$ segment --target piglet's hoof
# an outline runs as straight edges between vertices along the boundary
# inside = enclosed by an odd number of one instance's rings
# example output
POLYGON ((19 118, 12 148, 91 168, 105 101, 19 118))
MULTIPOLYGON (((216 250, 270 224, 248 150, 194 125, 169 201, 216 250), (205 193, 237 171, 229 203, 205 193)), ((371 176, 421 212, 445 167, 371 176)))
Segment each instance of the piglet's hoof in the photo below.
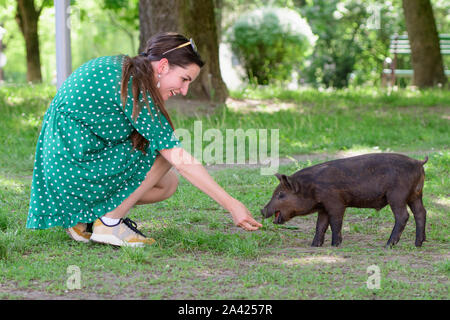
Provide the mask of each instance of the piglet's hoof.
POLYGON ((322 243, 316 242, 312 242, 311 247, 320 247, 323 245, 323 241, 322 243))

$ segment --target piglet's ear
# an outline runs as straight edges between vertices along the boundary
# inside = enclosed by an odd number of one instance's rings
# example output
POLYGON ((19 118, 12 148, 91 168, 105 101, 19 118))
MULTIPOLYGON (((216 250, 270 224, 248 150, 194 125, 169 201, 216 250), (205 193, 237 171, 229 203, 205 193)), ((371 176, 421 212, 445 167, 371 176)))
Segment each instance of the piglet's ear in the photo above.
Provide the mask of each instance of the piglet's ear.
POLYGON ((290 177, 287 176, 283 174, 276 173, 275 175, 283 186, 288 189, 292 190, 293 192, 297 193, 300 191, 300 187, 299 183, 290 177))
POLYGON ((290 186, 291 186, 291 188, 294 192, 295 193, 299 193, 301 189, 301 186, 299 182, 294 179, 290 178, 288 178, 290 186))
POLYGON ((282 185, 287 188, 290 188, 290 186, 287 179, 287 176, 283 174, 276 173, 275 175, 280 182, 281 184, 282 185))
POLYGON ((285 175, 282 175, 282 184, 288 189, 292 189, 292 186, 291 186, 289 177, 285 175))
POLYGON ((297 193, 299 190, 299 186, 298 184, 295 180, 290 177, 286 176, 283 177, 284 183, 284 185, 289 189, 295 193, 297 193))
POLYGON ((283 186, 288 189, 292 189, 292 185, 291 185, 289 177, 283 174, 282 176, 281 174, 281 178, 280 181, 283 186))

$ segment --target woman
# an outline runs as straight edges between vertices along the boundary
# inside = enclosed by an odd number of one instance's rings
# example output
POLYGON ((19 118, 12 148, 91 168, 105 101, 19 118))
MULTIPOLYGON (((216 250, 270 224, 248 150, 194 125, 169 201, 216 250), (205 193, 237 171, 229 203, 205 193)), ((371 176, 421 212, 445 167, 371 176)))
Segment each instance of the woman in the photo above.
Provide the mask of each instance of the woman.
POLYGON ((203 63, 192 41, 177 33, 161 33, 150 39, 144 52, 132 58, 123 55, 93 59, 75 70, 59 89, 44 117, 41 133, 37 143, 29 212, 27 223, 27 228, 42 229, 61 225, 74 240, 86 242, 91 241, 115 245, 141 246, 155 242, 138 231, 134 222, 125 217, 134 205, 153 203, 167 199, 175 192, 178 182, 177 174, 169 170, 174 166, 180 174, 231 213, 234 223, 246 230, 256 230, 263 225, 253 219, 246 207, 228 194, 212 179, 203 166, 181 147, 179 140, 173 134, 173 126, 164 106, 164 101, 178 94, 186 95, 191 82, 197 78, 203 63), (92 235, 87 229, 87 224, 93 223, 92 235))

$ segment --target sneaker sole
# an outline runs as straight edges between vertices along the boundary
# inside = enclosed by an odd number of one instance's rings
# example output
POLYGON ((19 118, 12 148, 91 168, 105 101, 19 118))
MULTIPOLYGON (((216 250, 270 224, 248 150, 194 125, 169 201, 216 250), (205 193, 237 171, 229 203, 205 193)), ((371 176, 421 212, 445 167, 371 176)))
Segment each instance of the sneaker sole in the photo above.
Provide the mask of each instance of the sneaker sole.
POLYGON ((74 231, 72 230, 71 232, 69 229, 65 229, 66 233, 74 240, 79 242, 88 243, 90 240, 83 237, 79 235, 74 231))
POLYGON ((145 244, 140 242, 127 242, 117 238, 117 237, 110 235, 101 235, 95 234, 93 233, 90 239, 92 241, 97 243, 108 244, 115 246, 120 246, 137 247, 141 247, 145 246, 145 244))

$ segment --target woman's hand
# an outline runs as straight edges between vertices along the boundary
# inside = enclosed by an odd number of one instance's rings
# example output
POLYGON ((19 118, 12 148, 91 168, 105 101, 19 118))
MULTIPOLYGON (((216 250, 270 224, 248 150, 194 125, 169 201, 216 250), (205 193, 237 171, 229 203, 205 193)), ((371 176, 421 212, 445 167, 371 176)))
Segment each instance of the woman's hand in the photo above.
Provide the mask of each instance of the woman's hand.
POLYGON ((261 224, 255 220, 254 219, 248 209, 240 202, 236 200, 236 202, 230 210, 233 220, 233 221, 237 227, 238 226, 248 231, 253 231, 258 230, 258 228, 262 227, 262 224, 261 224))

